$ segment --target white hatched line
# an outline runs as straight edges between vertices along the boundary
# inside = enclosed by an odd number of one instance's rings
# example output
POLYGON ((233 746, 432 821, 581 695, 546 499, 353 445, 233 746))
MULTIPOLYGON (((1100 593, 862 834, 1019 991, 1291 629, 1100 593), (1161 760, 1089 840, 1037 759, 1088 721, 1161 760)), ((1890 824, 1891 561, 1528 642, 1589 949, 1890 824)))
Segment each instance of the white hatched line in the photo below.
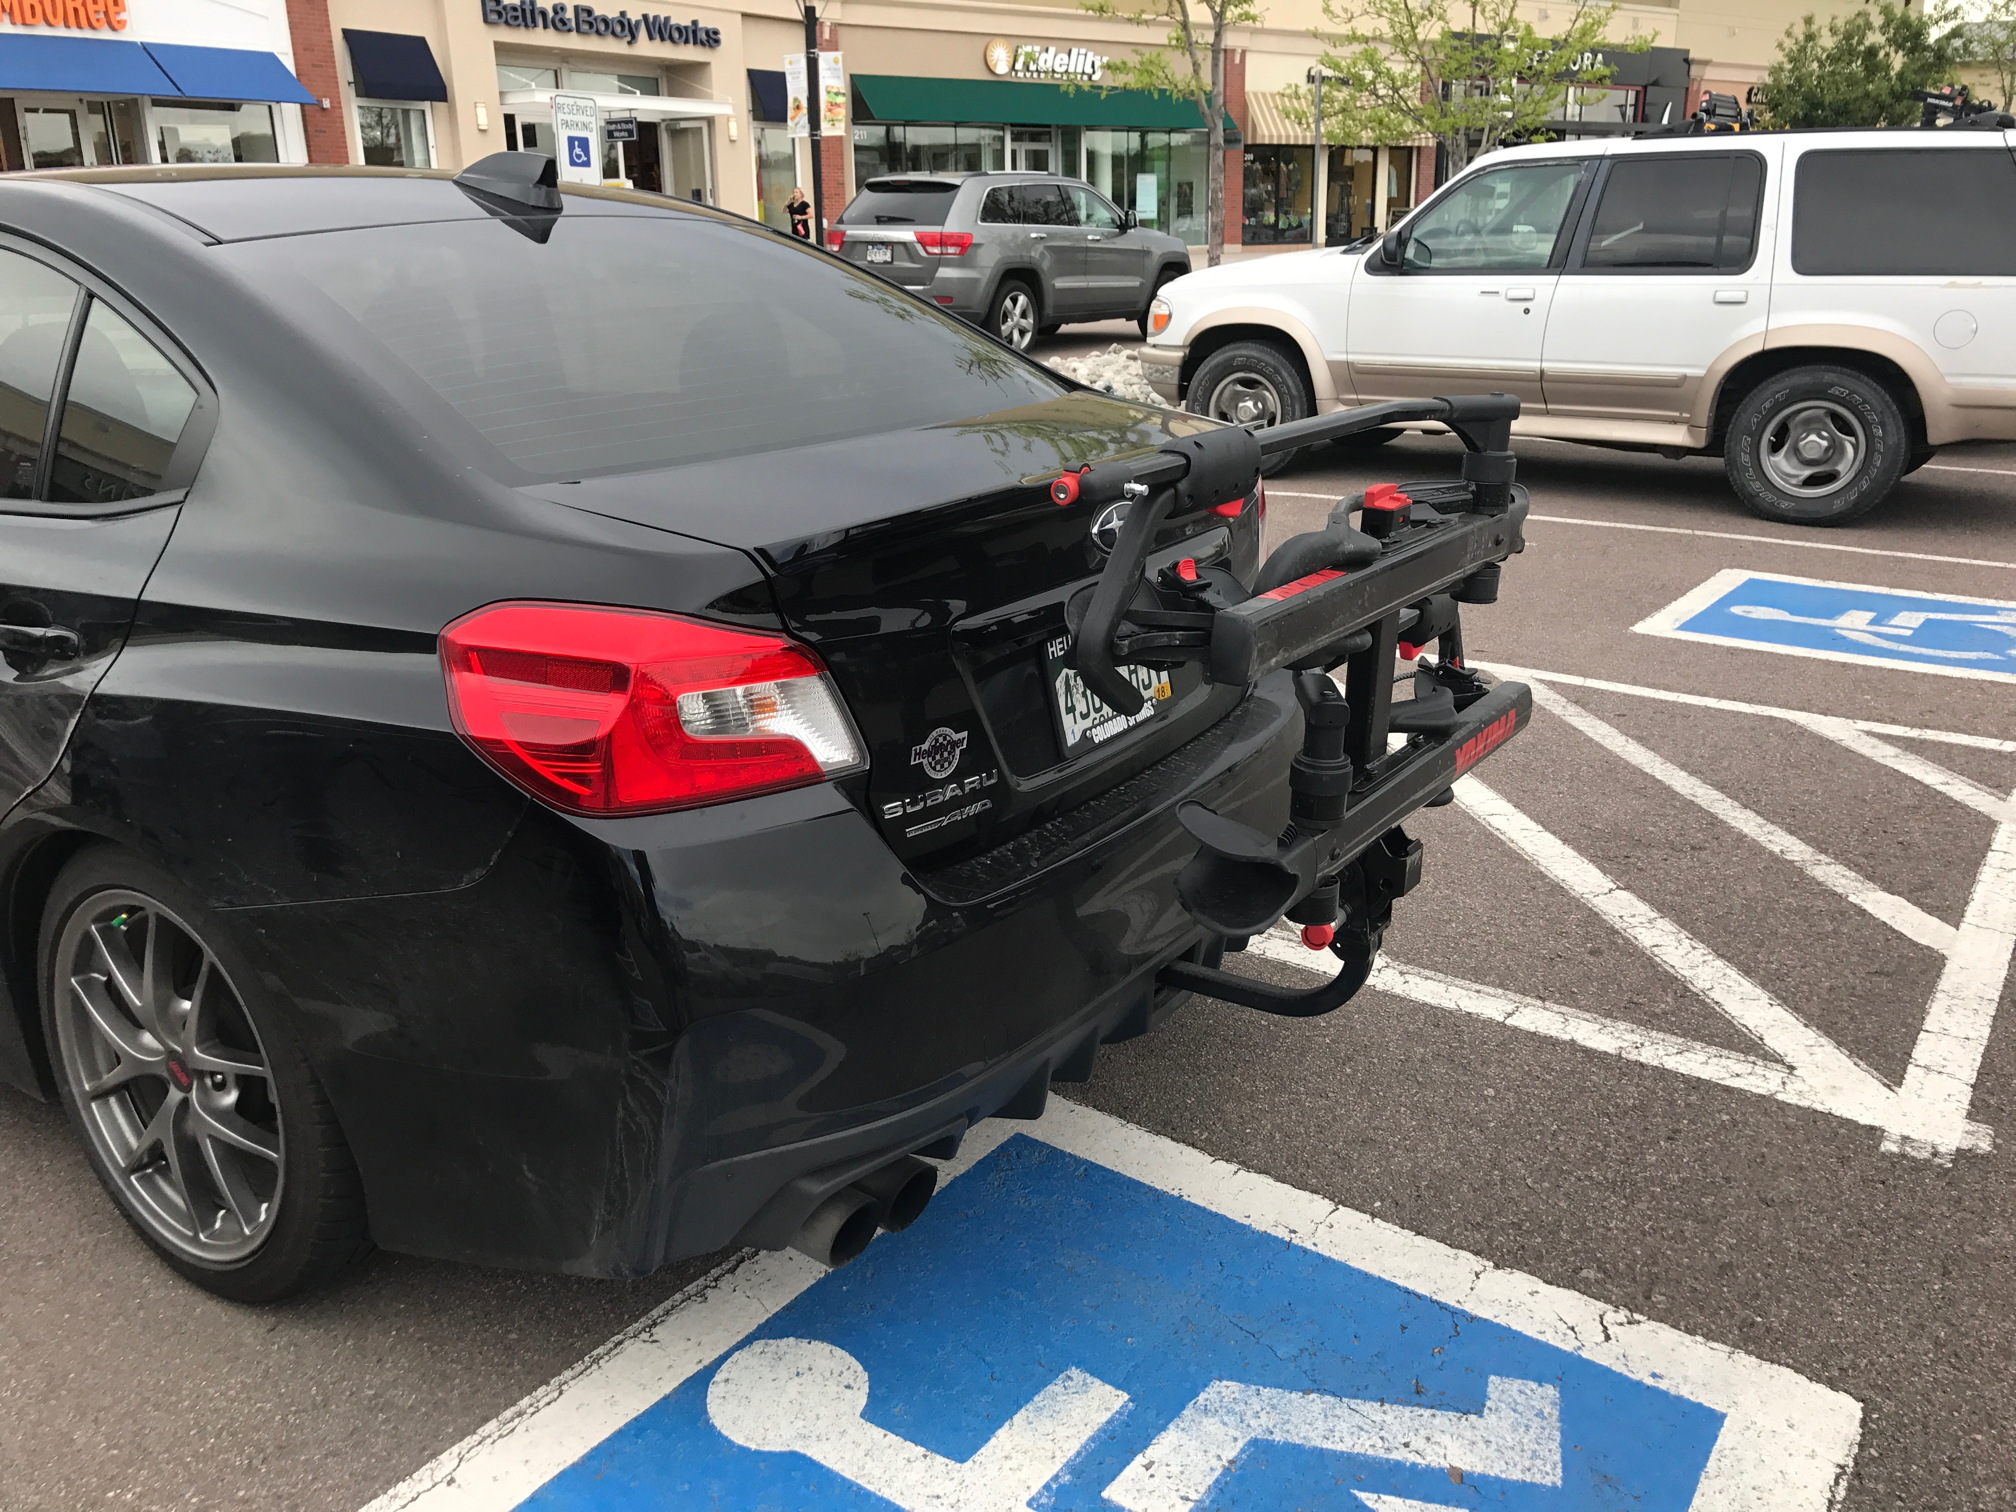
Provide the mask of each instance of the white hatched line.
POLYGON ((1663 758, 1537 680, 1530 684, 1535 701, 1610 751, 1800 869, 1812 879, 1914 941, 1943 954, 1951 950, 1958 936, 1956 929, 1813 848, 1775 824, 1663 758))
POLYGON ((2011 794, 2008 816, 1998 827, 1964 913, 1955 946, 1936 987, 1900 1091, 1900 1142, 1917 1139, 1937 1153, 1952 1148, 1966 1116, 2016 946, 2016 794, 2011 794))
POLYGON ((1536 679, 1554 684, 1579 686, 1653 700, 1777 718, 1805 724, 1821 721, 1847 729, 2007 753, 2016 753, 2016 740, 1869 721, 1661 689, 1565 673, 1526 668, 1493 661, 1475 661, 1474 667, 1503 677, 1521 680, 1536 679))
POLYGON ((1725 1016, 1788 1064, 1833 1111, 1851 1110, 1856 1121, 1881 1123, 1893 1113, 1898 1095, 1872 1071, 1795 1015, 1789 1008, 1686 931, 1626 889, 1472 775, 1455 784, 1458 803, 1725 1016))
POLYGON ((2002 796, 1913 752, 1900 749, 1847 720, 1808 715, 1793 720, 1812 731, 1905 776, 1918 781, 1999 823, 2016 811, 2002 796))

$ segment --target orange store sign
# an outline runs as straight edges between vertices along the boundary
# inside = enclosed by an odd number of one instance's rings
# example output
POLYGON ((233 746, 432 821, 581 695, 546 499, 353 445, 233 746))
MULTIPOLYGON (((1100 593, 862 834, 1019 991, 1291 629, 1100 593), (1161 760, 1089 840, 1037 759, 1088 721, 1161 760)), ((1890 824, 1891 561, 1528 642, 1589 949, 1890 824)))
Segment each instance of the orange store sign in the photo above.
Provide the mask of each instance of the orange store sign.
POLYGON ((83 30, 124 30, 128 25, 127 0, 0 0, 0 19, 23 25, 34 25, 83 30))

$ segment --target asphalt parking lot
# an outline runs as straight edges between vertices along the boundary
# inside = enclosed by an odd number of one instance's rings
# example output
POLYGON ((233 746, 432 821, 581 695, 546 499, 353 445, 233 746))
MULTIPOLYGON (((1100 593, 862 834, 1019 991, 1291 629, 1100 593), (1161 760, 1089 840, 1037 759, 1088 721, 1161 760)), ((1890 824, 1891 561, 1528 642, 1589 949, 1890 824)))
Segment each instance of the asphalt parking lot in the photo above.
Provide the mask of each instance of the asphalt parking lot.
MULTIPOLYGON (((1209 1002, 1192 1004, 1156 1035, 1108 1049, 1072 1101, 1175 1143, 1154 1159, 1229 1161, 1304 1195, 1587 1300, 1605 1347, 1628 1314, 1813 1382, 1852 1431, 1834 1477, 1842 1507, 1937 1512, 2016 1507, 2016 1175, 2016 1048, 2007 965, 2016 927, 2016 687, 1981 647, 2016 590, 2016 445, 1950 449, 1861 525, 1826 533, 1765 525, 1739 509, 1715 464, 1520 443, 1535 519, 1497 605, 1466 620, 1471 659, 1542 689, 1533 726, 1412 831, 1428 845, 1423 887, 1401 907, 1374 986, 1332 1017, 1288 1022, 1209 1002), (1971 605, 1942 622, 1926 597, 1971 605)), ((380 1254, 326 1296, 260 1312, 213 1301, 162 1269, 113 1215, 57 1110, 0 1089, 0 1177, 12 1193, 0 1239, 0 1508, 245 1507, 357 1512, 711 1270, 716 1256, 629 1284, 498 1274, 380 1254)), ((1383 448, 1310 457, 1268 487, 1273 538, 1318 524, 1336 496, 1373 482, 1453 473, 1453 442, 1413 436, 1383 448)), ((1280 1505, 1404 1508, 1485 1504, 1454 1461, 1406 1499, 1323 1478, 1280 1505)), ((1295 981, 1299 946, 1272 939, 1247 952, 1247 970, 1295 981)), ((453 1480, 446 1469, 382 1505, 496 1505, 430 1493, 453 1480)), ((1539 1475, 1515 1485, 1492 1505, 1549 1507, 1539 1475)), ((1059 351, 1120 338, 1118 326, 1067 334, 1059 351)), ((1067 1116, 1059 1148, 1093 1137, 1067 1116)), ((711 1505, 669 1491, 651 1506, 711 1505)), ((599 1506, 585 1490, 550 1505, 599 1506)))

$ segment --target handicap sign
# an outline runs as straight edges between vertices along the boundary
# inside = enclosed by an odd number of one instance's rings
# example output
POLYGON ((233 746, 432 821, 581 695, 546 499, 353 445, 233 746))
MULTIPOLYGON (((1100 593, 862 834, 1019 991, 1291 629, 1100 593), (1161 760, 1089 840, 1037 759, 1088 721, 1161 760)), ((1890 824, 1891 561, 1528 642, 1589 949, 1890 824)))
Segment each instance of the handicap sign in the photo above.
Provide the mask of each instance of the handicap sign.
POLYGON ((922 1512, 1315 1512, 1413 1512, 1488 1507, 1520 1512, 1705 1512, 1711 1508, 1822 1512, 1846 1474, 1860 1425, 1855 1402, 1786 1371, 1487 1263, 1056 1099, 1038 1124, 976 1129, 963 1165, 914 1228, 881 1237, 854 1263, 830 1273, 795 1255, 747 1256, 376 1503, 370 1512, 663 1512, 670 1510, 922 1512))
POLYGON ((1633 627, 1641 633, 1808 657, 1909 669, 1940 674, 2016 682, 2016 603, 1892 589, 1730 569, 1716 574, 1689 594, 1633 627))
POLYGON ((585 168, 594 166, 590 140, 586 136, 572 135, 567 138, 568 161, 571 166, 585 168))
POLYGON ((584 95, 555 94, 552 99, 553 131, 563 149, 556 165, 561 182, 596 183, 601 180, 601 165, 597 145, 601 138, 598 107, 593 97, 584 95))

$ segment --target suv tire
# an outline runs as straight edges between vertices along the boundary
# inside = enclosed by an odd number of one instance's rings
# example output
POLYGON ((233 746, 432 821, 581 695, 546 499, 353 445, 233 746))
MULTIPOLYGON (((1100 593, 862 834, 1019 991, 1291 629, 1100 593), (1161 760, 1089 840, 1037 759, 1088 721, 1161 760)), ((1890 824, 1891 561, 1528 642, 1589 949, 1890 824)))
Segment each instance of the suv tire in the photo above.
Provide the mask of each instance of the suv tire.
POLYGON ((1042 323, 1038 292, 1020 278, 1009 278, 1002 281, 990 305, 986 321, 988 331, 1016 350, 1027 351, 1035 339, 1042 323))
POLYGON ((44 910, 38 951, 43 1027, 60 1096, 98 1177, 127 1221, 172 1269, 212 1294, 243 1303, 267 1303, 330 1281, 369 1248, 362 1187, 334 1112, 258 971, 202 902, 158 868, 107 846, 82 851, 59 872, 44 910))
MULTIPOLYGON (((1269 425, 1307 417, 1314 409, 1313 397, 1297 363, 1278 347, 1266 341, 1243 341, 1230 344, 1209 355, 1197 368, 1188 385, 1185 406, 1192 412, 1236 423, 1262 421, 1269 425)), ((1269 457, 1260 468, 1264 476, 1275 476, 1291 464, 1300 451, 1293 451, 1269 457)))
POLYGON ((1763 381, 1737 403, 1724 443, 1725 470, 1739 498, 1757 515, 1782 524, 1841 525, 1864 516, 1889 495, 1907 468, 1912 450, 1906 421, 1897 400, 1883 383, 1864 373, 1842 367, 1814 366, 1793 369, 1763 381))

